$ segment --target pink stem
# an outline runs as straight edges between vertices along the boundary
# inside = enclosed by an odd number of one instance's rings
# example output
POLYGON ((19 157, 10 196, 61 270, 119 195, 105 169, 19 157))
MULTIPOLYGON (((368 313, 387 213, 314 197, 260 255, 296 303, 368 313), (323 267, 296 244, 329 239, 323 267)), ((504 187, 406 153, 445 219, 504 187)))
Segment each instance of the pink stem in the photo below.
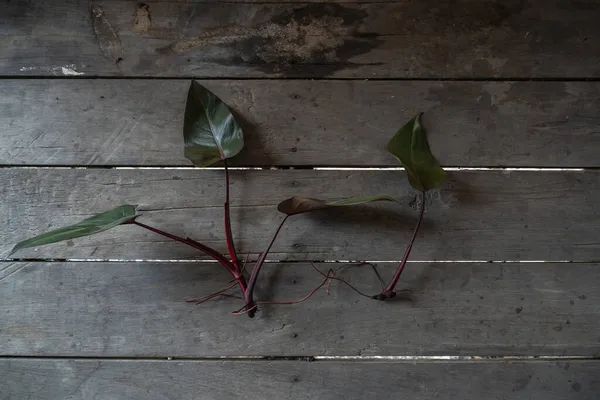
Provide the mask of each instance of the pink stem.
POLYGON ((394 290, 404 269, 410 254, 411 250, 416 238, 421 224, 423 219, 425 207, 425 193, 426 192, 422 191, 420 196, 421 202, 421 207, 418 221, 413 233, 413 235, 409 243, 402 259, 399 266, 394 275, 389 285, 382 290, 380 294, 373 296, 373 298, 380 300, 384 300, 395 297, 396 293, 394 290))
POLYGON ((253 299, 253 290, 254 290, 258 275, 267 256, 278 235, 284 224, 289 216, 287 215, 281 222, 271 240, 267 248, 260 256, 251 272, 248 282, 247 289, 245 293, 245 301, 249 317, 253 317, 256 309, 253 299))
POLYGON ((241 289, 244 295, 246 291, 246 283, 244 279, 230 262, 219 252, 205 245, 188 238, 183 238, 166 232, 134 220, 131 223, 171 239, 187 245, 199 250, 213 258, 226 268, 232 275, 237 282, 241 289))

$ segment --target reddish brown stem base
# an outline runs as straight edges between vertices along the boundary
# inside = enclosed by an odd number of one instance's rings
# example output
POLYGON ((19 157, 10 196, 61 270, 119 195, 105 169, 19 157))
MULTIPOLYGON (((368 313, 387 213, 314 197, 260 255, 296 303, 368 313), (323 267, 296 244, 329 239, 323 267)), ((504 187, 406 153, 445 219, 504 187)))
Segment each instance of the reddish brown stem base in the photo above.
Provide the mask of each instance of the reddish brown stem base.
POLYGON ((411 250, 416 238, 423 219, 425 207, 425 191, 420 192, 421 207, 417 224, 414 230, 413 235, 409 243, 402 259, 399 266, 394 275, 391 282, 378 294, 371 297, 378 300, 383 301, 396 297, 396 293, 395 288, 403 271, 405 267, 410 254, 411 250))

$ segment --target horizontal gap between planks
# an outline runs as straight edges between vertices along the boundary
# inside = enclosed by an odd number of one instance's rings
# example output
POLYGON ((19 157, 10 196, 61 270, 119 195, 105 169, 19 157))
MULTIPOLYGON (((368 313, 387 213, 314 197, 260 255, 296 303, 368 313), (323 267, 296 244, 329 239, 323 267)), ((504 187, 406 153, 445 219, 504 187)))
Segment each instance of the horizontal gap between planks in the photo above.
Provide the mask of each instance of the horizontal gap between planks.
MULTIPOLYGON (((218 264, 217 260, 207 259, 106 259, 66 258, 0 258, 0 262, 13 262, 48 263, 52 262, 71 263, 211 263, 218 264)), ((486 263, 495 264, 528 264, 551 263, 580 264, 595 263, 599 263, 600 260, 418 260, 412 261, 410 260, 406 263, 415 264, 454 264, 458 263, 477 264, 482 264, 486 263)), ((265 263, 270 264, 299 264, 303 263, 328 264, 351 264, 358 265, 370 263, 373 264, 394 264, 400 262, 400 260, 266 260, 265 263)), ((249 259, 248 262, 255 262, 257 259, 249 259)))
POLYGON ((87 74, 82 71, 84 75, 74 76, 42 75, 14 75, 0 74, 0 79, 24 80, 31 79, 79 80, 84 79, 145 80, 193 80, 216 81, 240 81, 261 80, 292 81, 296 80, 313 81, 411 81, 434 82, 446 81, 455 82, 600 82, 600 77, 518 77, 455 77, 385 77, 362 78, 350 77, 329 77, 325 78, 308 76, 304 77, 250 77, 228 76, 218 77, 196 76, 112 76, 87 74))
MULTIPOLYGON (((0 169, 100 169, 123 170, 223 170, 223 167, 206 167, 184 166, 126 166, 94 165, 84 166, 76 165, 72 166, 58 165, 0 165, 0 169)), ((487 172, 491 171, 510 172, 575 172, 598 171, 600 167, 566 167, 562 168, 552 167, 468 167, 444 166, 445 171, 456 172, 460 171, 471 172, 487 172)), ((254 167, 228 167, 229 170, 248 170, 267 171, 290 170, 339 171, 404 171, 404 167, 369 167, 329 166, 324 167, 320 166, 256 166, 254 167)))
POLYGON ((576 355, 570 356, 521 356, 517 355, 501 356, 448 356, 442 355, 434 356, 219 356, 197 357, 121 357, 114 356, 108 357, 74 356, 41 356, 19 355, 6 356, 2 355, 0 360, 13 360, 17 359, 38 360, 67 360, 90 361, 135 361, 158 362, 170 361, 181 362, 214 361, 295 361, 313 362, 334 361, 377 362, 385 361, 390 362, 472 362, 527 361, 568 361, 591 360, 600 360, 598 356, 580 356, 576 355))

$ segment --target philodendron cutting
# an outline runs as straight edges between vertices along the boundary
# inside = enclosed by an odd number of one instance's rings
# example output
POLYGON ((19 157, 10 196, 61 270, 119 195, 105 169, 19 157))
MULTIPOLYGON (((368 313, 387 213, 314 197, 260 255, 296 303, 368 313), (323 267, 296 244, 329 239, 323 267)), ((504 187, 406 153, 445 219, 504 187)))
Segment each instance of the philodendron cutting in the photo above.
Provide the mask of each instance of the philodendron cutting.
MULTIPOLYGON (((223 214, 227 255, 198 241, 168 233, 139 221, 140 215, 135 205, 122 205, 73 225, 51 231, 23 241, 14 246, 11 255, 19 250, 90 235, 125 224, 133 224, 194 248, 218 262, 232 275, 232 282, 228 287, 202 298, 189 301, 200 303, 221 296, 240 298, 243 302, 242 307, 233 314, 247 314, 252 318, 261 304, 295 304, 307 299, 328 282, 338 280, 350 286, 360 294, 366 295, 334 275, 333 270, 323 274, 313 263, 313 268, 323 276, 322 283, 301 299, 292 301, 264 302, 254 298, 255 287, 270 250, 283 226, 291 216, 312 211, 354 206, 378 201, 397 202, 394 197, 385 195, 371 196, 359 196, 341 200, 329 201, 297 196, 282 201, 276 209, 284 215, 273 236, 248 273, 238 257, 231 227, 230 200, 230 182, 227 161, 241 152, 244 146, 244 140, 242 128, 227 105, 210 91, 193 80, 188 93, 184 116, 183 136, 184 140, 184 154, 195 166, 204 167, 221 162, 224 168, 224 184, 225 188, 223 214), (236 286, 240 289, 240 296, 226 293, 236 286)), ((420 113, 400 129, 388 143, 387 150, 395 156, 406 170, 410 184, 419 191, 421 197, 419 215, 415 229, 400 263, 390 282, 377 294, 369 297, 379 300, 387 300, 396 296, 395 288, 404 269, 424 216, 426 191, 438 187, 445 179, 445 172, 432 154, 420 121, 420 113)))

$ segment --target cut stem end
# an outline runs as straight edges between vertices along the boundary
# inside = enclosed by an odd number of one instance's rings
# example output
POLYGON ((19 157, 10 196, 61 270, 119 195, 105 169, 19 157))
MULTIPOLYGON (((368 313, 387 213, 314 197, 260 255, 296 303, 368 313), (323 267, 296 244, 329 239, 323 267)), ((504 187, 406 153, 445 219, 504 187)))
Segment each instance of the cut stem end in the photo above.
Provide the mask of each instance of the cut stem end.
POLYGON ((396 297, 396 292, 392 290, 386 290, 376 295, 372 296, 372 299, 374 299, 382 301, 388 300, 393 298, 396 297))

